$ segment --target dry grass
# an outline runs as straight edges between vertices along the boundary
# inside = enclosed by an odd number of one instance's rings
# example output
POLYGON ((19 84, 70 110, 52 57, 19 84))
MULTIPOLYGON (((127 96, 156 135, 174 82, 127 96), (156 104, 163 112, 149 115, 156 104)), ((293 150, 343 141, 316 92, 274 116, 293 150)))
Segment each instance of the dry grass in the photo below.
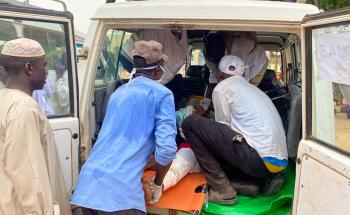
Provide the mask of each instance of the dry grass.
POLYGON ((336 135, 336 146, 337 146, 349 152, 350 152, 350 119, 347 119, 346 114, 344 113, 336 113, 335 116, 336 135))

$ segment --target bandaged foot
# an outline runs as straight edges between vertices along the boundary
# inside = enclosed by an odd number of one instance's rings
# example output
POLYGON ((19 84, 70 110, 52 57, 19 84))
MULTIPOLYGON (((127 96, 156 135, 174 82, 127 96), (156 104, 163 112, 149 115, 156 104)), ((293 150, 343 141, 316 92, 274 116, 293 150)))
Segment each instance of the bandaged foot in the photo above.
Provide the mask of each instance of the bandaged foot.
POLYGON ((147 176, 143 176, 142 181, 143 191, 144 189, 145 202, 147 203, 151 201, 153 196, 154 192, 152 184, 153 180, 152 178, 148 178, 147 176))
POLYGON ((198 164, 197 160, 191 148, 181 148, 176 154, 176 156, 172 163, 172 164, 163 181, 164 186, 164 190, 166 190, 175 185, 184 177, 189 173, 196 173, 200 172, 200 168, 198 164))

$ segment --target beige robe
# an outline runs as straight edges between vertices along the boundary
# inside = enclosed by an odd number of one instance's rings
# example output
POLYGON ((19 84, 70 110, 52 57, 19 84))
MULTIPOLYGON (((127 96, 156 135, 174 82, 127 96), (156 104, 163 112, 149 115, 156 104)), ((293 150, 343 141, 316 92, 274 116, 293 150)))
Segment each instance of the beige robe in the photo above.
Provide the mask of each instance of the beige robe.
POLYGON ((186 62, 187 56, 187 44, 188 46, 187 37, 187 31, 182 31, 181 39, 180 40, 175 37, 170 30, 166 29, 156 29, 158 30, 150 29, 143 29, 132 35, 123 46, 123 51, 128 54, 129 58, 132 59, 132 51, 135 41, 144 40, 148 41, 150 40, 154 40, 162 44, 164 54, 167 55, 168 59, 164 64, 164 72, 161 78, 160 83, 164 85, 171 81, 174 77, 179 71, 186 62))
POLYGON ((60 205, 61 215, 71 214, 70 209, 65 191, 65 187, 61 167, 58 159, 58 155, 51 128, 46 116, 41 112, 35 101, 28 95, 18 90, 0 89, 0 96, 1 101, 0 110, 0 209, 0 215, 15 215, 34 214, 53 215, 53 202, 57 202, 60 205))
POLYGON ((249 66, 245 70, 245 75, 246 79, 250 81, 251 84, 258 86, 262 79, 269 64, 269 61, 266 55, 266 52, 264 48, 253 40, 248 38, 242 38, 233 36, 233 37, 228 36, 226 39, 226 44, 231 44, 231 49, 227 50, 229 55, 234 55, 242 59, 246 66, 249 66))

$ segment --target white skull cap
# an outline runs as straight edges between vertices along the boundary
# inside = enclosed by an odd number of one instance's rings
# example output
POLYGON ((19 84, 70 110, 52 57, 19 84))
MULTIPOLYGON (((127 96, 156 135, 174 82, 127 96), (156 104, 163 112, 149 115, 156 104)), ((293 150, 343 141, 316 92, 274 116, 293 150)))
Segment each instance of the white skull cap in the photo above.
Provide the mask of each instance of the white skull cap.
POLYGON ((219 64, 219 70, 224 73, 231 75, 239 75, 243 76, 244 72, 244 68, 246 68, 245 64, 243 62, 239 57, 232 55, 227 55, 222 58, 219 64), (236 69, 234 71, 230 70, 231 65, 232 66, 236 69))
POLYGON ((3 55, 18 57, 35 57, 44 56, 45 52, 41 45, 36 41, 31 39, 25 38, 20 38, 8 41, 5 43, 1 52, 2 56, 3 55))

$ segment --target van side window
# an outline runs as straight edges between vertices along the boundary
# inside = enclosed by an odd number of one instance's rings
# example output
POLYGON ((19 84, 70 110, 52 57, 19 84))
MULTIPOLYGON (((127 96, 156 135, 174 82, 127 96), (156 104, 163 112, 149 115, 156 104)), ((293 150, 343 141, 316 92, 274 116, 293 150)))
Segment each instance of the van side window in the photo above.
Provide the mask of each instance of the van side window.
POLYGON ((292 46, 293 62, 294 68, 299 69, 301 69, 301 57, 300 50, 301 52, 300 47, 300 41, 296 41, 291 44, 292 46))
POLYGON ((204 55, 201 49, 192 49, 191 52, 191 60, 190 65, 200 66, 204 66, 205 64, 204 55))
POLYGON ((122 47, 119 54, 118 71, 118 75, 120 79, 128 79, 130 73, 133 68, 133 65, 131 57, 131 52, 133 44, 133 40, 129 37, 132 37, 132 33, 126 32, 125 31, 122 43, 122 47))
POLYGON ((291 79, 294 83, 299 82, 301 82, 301 57, 300 50, 301 52, 300 45, 300 41, 295 41, 291 44, 292 58, 292 68, 291 79))
POLYGON ((282 65, 282 61, 281 52, 273 51, 267 51, 266 53, 268 57, 269 61, 269 64, 267 68, 268 69, 274 70, 276 73, 276 75, 277 79, 282 81, 281 69, 282 65))
POLYGON ((95 86, 99 86, 108 84, 116 80, 120 80, 119 71, 119 67, 118 65, 120 60, 119 58, 124 37, 125 33, 122 31, 111 29, 106 33, 103 43, 102 51, 100 56, 95 82, 95 86))
MULTIPOLYGON (((9 40, 22 37, 30 38, 39 42, 45 51, 48 62, 47 68, 48 70, 48 76, 44 88, 33 92, 33 97, 38 103, 43 112, 49 117, 53 118, 71 114, 71 110, 72 108, 70 94, 71 89, 70 84, 71 74, 69 62, 67 59, 67 46, 66 42, 68 37, 65 33, 65 27, 63 24, 26 20, 18 21, 11 19, 0 19, 0 52, 4 43, 9 40)), ((0 71, 3 77, 6 72, 0 71)))
POLYGON ((340 26, 320 28, 312 30, 312 136, 322 141, 342 149, 348 152, 350 152, 350 100, 350 79, 349 64, 350 30, 350 26, 340 26))

